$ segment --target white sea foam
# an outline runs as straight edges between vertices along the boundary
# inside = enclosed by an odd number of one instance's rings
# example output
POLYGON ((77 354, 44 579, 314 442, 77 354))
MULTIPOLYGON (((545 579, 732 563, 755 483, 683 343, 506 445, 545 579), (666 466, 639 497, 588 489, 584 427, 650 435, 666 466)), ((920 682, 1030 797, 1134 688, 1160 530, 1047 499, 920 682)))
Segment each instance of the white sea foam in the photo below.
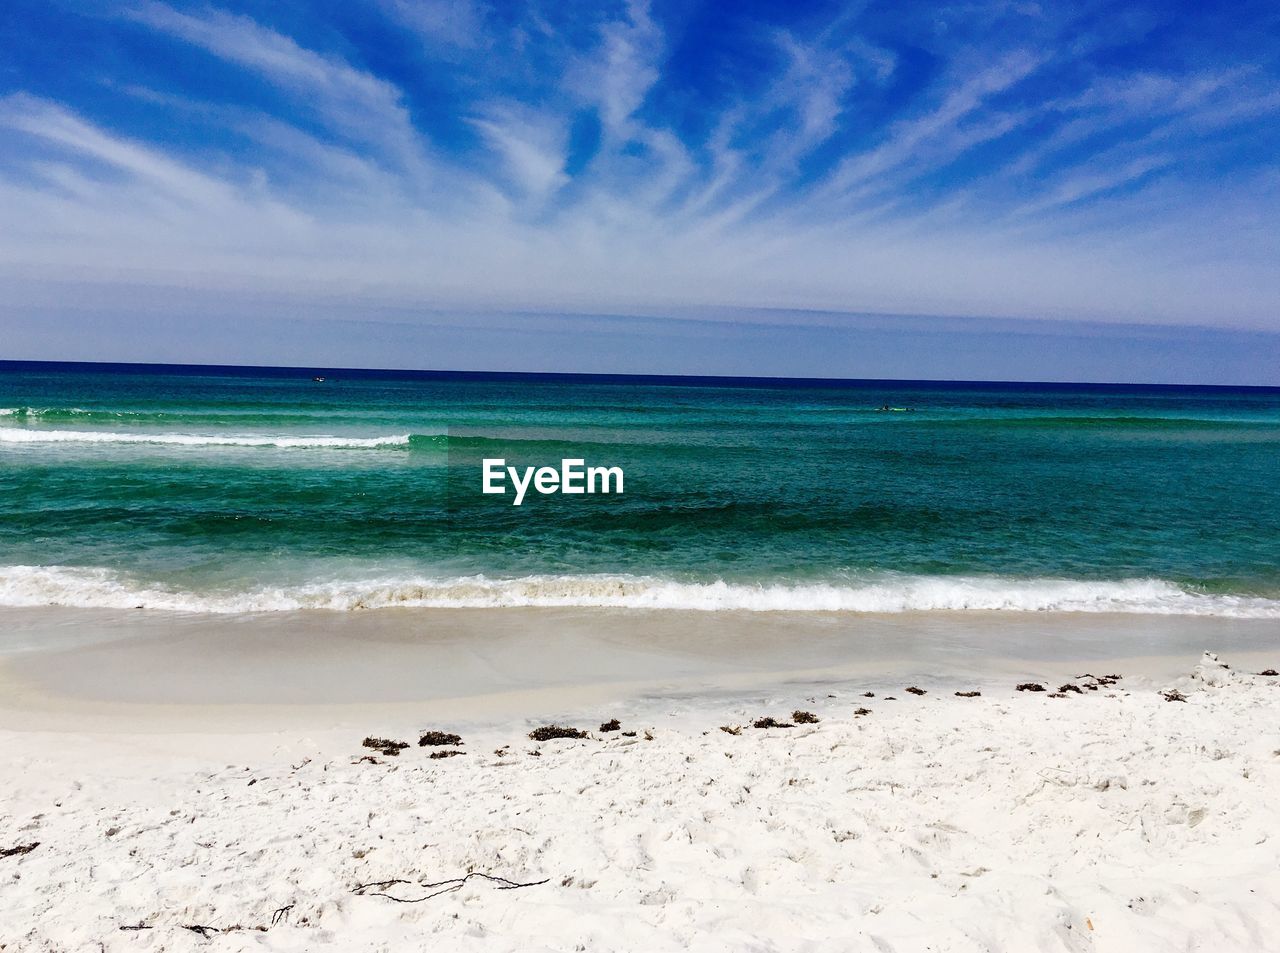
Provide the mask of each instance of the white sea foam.
POLYGON ((110 444, 136 444, 194 446, 304 448, 371 448, 409 445, 410 434, 369 437, 351 437, 330 435, 292 436, 261 434, 220 435, 204 434, 21 429, 6 427, 0 429, 0 444, 46 444, 61 443, 110 444))
POLYGON ((105 608, 142 608, 185 612, 230 613, 312 610, 346 611, 398 607, 476 608, 523 607, 599 607, 706 611, 892 613, 925 611, 1104 612, 1280 619, 1280 599, 1191 592, 1167 581, 1152 579, 1097 581, 968 576, 888 576, 840 584, 771 584, 692 583, 626 575, 530 576, 513 579, 493 579, 482 576, 446 578, 393 578, 327 581, 288 587, 265 587, 229 591, 189 592, 143 583, 103 568, 12 566, 0 568, 0 605, 105 608))

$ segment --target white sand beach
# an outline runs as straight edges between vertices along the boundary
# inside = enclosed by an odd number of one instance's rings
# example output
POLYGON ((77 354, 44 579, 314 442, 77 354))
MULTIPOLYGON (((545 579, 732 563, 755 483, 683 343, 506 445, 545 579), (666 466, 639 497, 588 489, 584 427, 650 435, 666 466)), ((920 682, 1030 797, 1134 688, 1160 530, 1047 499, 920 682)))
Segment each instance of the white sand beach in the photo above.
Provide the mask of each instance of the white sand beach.
MULTIPOLYGON (((790 672, 780 668, 766 638, 719 660, 672 644, 647 656, 630 644, 616 614, 586 614, 582 627, 611 632, 594 653, 571 634, 549 648, 542 669, 495 615, 465 617, 493 629, 502 654, 462 656, 446 634, 437 640, 367 639, 362 643, 388 675, 386 685, 364 684, 369 672, 348 668, 369 696, 318 681, 305 705, 306 657, 247 622, 238 629, 219 620, 223 651, 212 650, 198 623, 170 617, 170 639, 99 619, 100 642, 35 652, 13 648, 32 626, 85 628, 73 615, 11 615, 0 719, 0 948, 7 951, 336 950, 833 950, 1280 950, 1280 678, 1257 674, 1280 657, 1258 649, 1262 629, 1219 631, 1237 655, 1145 654, 1124 638, 1099 639, 1102 622, 1046 622, 1080 631, 1076 656, 1058 630, 1054 656, 1006 652, 1032 624, 983 622, 1002 657, 961 662, 921 635, 909 664, 888 654, 839 667, 843 634, 815 655, 796 647, 790 672), (590 673, 608 648, 618 660, 617 678, 556 686, 547 674, 572 657, 590 673), (550 722, 586 730, 586 738, 531 741, 528 732, 550 722), (361 744, 367 735, 409 744, 394 757, 361 744), (460 744, 418 745, 425 730, 459 733, 460 744), (431 658, 455 663, 455 688, 431 658), (765 715, 793 727, 752 728, 765 715), (494 691, 479 692, 487 664, 494 691)), ((315 668, 334 672, 333 656, 318 647, 315 668)), ((566 632, 564 615, 543 618, 566 632)))

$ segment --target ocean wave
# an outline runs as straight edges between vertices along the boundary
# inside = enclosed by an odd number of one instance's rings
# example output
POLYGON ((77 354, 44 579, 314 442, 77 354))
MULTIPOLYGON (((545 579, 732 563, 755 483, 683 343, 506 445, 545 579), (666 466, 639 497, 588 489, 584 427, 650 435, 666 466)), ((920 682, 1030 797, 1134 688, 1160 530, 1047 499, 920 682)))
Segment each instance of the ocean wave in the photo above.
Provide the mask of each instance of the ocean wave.
POLYGON ((1280 618, 1280 600, 1249 596, 1199 593, 1157 578, 1099 581, 991 576, 882 576, 861 582, 744 584, 723 582, 686 582, 630 575, 538 575, 500 580, 479 575, 449 578, 395 578, 325 581, 305 585, 196 593, 145 583, 101 567, 10 566, 0 568, 0 605, 15 607, 55 606, 114 609, 138 608, 197 613, 240 613, 309 610, 348 611, 385 608, 477 608, 566 607, 712 611, 882 613, 949 611, 1134 613, 1269 619, 1280 618))
POLYGON ((12 408, 0 408, 0 417, 37 418, 71 419, 76 418, 116 418, 138 416, 136 413, 127 411, 107 411, 83 409, 75 407, 65 408, 41 408, 24 406, 12 408))
POLYGON ((21 429, 0 427, 0 444, 134 444, 188 446, 306 448, 332 448, 351 449, 408 446, 411 440, 411 434, 403 434, 372 437, 352 437, 329 435, 292 436, 261 434, 220 435, 204 434, 21 429))

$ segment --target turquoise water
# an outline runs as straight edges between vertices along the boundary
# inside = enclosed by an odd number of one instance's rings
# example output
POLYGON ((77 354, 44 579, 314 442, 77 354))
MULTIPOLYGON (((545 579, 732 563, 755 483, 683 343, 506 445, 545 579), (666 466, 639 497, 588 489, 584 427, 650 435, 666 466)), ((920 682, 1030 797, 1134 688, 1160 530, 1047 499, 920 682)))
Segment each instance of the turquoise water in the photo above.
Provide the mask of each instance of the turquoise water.
POLYGON ((584 380, 367 379, 335 372, 250 377, 187 372, 121 373, 0 364, 0 604, 109 606, 225 612, 313 607, 341 610, 416 605, 590 605, 860 611, 976 609, 1157 612, 1280 617, 1280 390, 876 383, 841 386, 745 386, 584 380), (557 465, 566 456, 624 469, 624 495, 502 497, 481 495, 480 460, 490 456, 522 465, 557 465))

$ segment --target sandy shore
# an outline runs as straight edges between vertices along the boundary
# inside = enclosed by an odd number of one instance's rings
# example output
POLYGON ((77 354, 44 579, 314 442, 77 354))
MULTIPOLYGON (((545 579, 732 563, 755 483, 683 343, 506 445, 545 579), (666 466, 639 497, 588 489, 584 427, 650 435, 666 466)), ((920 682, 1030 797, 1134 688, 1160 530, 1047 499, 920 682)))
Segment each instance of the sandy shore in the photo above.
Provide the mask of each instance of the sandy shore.
MULTIPOLYGON (((1111 646, 1113 685, 1082 677, 1072 658, 1012 657, 907 674, 900 658, 814 672, 824 653, 799 652, 787 675, 767 674, 768 650, 717 668, 693 649, 662 651, 591 693, 493 676, 503 690, 475 696, 466 664, 453 695, 424 675, 419 702, 409 699, 403 670, 388 701, 372 703, 342 694, 312 705, 269 705, 253 694, 263 658, 247 654, 244 686, 226 697, 177 698, 156 676, 191 639, 155 640, 134 628, 129 637, 74 640, 49 651, 14 650, 4 658, 0 741, 0 905, 0 949, 13 950, 834 950, 1280 950, 1280 678, 1258 675, 1266 652, 1243 652, 1252 635, 1220 633, 1242 646, 1228 668, 1194 654, 1143 656, 1132 644, 1111 646), (589 731, 584 739, 530 740, 529 730, 553 720, 589 731), (395 757, 361 745, 366 734, 410 743, 395 757), (459 733, 460 745, 418 746, 426 729, 459 733), (118 682, 84 692, 80 665, 118 682), (752 728, 765 715, 794 727, 752 728), (817 723, 796 724, 794 710, 812 712, 817 723), (1016 691, 1033 679, 1049 691, 1016 691)), ((197 676, 224 682, 215 652, 205 672, 172 669, 179 689, 197 676)))

